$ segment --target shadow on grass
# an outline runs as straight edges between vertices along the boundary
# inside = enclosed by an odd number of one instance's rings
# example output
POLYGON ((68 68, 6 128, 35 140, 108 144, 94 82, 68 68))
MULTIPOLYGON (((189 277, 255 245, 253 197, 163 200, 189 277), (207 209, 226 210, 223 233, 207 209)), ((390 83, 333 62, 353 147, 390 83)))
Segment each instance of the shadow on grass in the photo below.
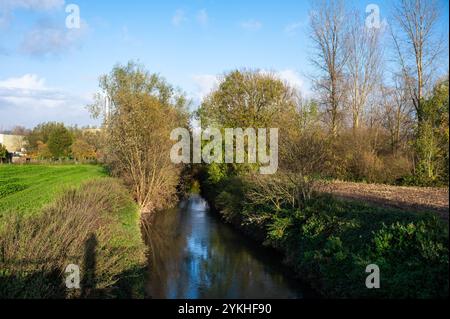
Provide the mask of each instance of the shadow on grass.
POLYGON ((44 263, 56 263, 51 260, 19 261, 11 261, 5 262, 0 253, 0 298, 5 299, 50 299, 81 298, 85 299, 118 298, 124 299, 133 298, 144 298, 144 287, 145 267, 132 267, 117 275, 119 279, 113 288, 105 289, 100 289, 96 288, 96 281, 97 251, 98 241, 95 234, 91 233, 88 237, 84 244, 83 261, 83 265, 80 276, 81 278, 80 289, 67 289, 65 282, 67 274, 56 267, 50 271, 43 271, 42 268, 52 268, 44 263))

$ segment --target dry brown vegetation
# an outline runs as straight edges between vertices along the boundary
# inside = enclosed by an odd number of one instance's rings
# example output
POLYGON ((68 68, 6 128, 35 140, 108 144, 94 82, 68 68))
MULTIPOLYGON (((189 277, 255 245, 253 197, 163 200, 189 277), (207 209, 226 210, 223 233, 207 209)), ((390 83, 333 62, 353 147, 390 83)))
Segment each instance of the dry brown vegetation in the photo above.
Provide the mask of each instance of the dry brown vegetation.
POLYGON ((133 214, 133 203, 131 203, 126 191, 116 180, 104 179, 89 182, 78 189, 69 189, 53 204, 47 207, 37 216, 23 218, 16 214, 12 214, 1 234, 0 243, 0 263, 1 267, 0 295, 5 298, 49 298, 111 296, 121 273, 125 272, 130 264, 138 264, 144 261, 144 251, 143 244, 124 243, 123 239, 128 238, 121 222, 125 217, 119 214, 133 214), (65 270, 68 264, 79 265, 81 274, 81 289, 67 290, 65 286, 65 270))

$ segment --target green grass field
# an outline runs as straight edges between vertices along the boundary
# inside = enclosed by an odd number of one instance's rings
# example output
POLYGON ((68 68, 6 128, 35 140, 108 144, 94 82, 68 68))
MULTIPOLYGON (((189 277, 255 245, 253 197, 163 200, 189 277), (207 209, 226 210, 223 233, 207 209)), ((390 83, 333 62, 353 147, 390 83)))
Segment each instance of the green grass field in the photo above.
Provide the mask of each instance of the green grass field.
POLYGON ((106 177, 105 169, 100 166, 90 165, 0 165, 0 226, 2 216, 7 213, 12 211, 26 215, 33 214, 41 210, 43 206, 50 203, 69 186, 78 186, 83 182, 92 179, 106 177))

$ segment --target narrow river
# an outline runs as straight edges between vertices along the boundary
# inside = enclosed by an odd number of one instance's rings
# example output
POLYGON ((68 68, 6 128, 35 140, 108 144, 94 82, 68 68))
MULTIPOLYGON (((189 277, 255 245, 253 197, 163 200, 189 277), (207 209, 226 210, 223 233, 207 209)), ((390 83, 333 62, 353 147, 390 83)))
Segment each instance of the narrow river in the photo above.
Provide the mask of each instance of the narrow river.
POLYGON ((144 237, 147 244, 150 248, 147 294, 152 298, 304 298, 310 295, 305 288, 289 274, 288 269, 281 264, 281 257, 273 251, 265 248, 245 237, 230 226, 222 222, 213 213, 209 212, 207 204, 200 196, 193 196, 187 201, 182 203, 178 209, 161 212, 150 216, 144 223, 144 237))

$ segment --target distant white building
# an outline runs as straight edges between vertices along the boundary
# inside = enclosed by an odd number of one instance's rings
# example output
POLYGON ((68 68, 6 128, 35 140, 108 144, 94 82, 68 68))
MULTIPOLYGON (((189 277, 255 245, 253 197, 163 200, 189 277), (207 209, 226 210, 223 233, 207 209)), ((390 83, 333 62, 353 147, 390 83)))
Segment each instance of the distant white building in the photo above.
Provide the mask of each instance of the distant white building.
POLYGON ((26 143, 24 138, 25 137, 20 135, 0 134, 0 144, 4 145, 9 152, 14 153, 25 153, 26 151, 25 146, 26 148, 26 143))

